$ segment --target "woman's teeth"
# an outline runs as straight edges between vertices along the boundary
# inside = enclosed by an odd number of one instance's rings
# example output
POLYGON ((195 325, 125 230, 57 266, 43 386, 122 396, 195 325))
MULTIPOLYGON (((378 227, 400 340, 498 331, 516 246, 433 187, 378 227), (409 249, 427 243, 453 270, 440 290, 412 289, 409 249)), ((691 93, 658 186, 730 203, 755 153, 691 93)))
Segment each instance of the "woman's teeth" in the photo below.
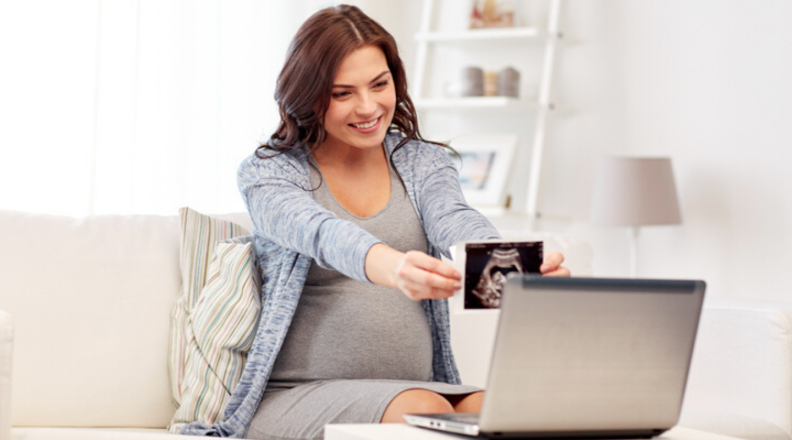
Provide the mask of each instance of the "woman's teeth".
POLYGON ((367 123, 357 124, 350 124, 357 128, 361 129, 365 129, 373 127, 377 122, 380 119, 378 118, 367 123))

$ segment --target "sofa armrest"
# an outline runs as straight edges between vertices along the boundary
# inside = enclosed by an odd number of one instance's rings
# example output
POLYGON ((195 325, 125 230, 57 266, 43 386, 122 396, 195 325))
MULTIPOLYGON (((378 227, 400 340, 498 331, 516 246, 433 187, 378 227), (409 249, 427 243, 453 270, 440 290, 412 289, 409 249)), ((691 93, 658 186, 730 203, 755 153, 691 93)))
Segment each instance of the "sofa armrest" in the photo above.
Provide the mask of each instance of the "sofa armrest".
POLYGON ((10 315, 0 310, 0 440, 10 440, 11 402, 11 379, 13 336, 13 325, 10 315))
POLYGON ((687 426, 738 437, 756 439, 778 438, 773 432, 790 437, 792 428, 792 303, 719 298, 707 298, 702 314, 684 401, 681 424, 687 426), (717 420, 731 420, 730 424, 717 423, 717 420))

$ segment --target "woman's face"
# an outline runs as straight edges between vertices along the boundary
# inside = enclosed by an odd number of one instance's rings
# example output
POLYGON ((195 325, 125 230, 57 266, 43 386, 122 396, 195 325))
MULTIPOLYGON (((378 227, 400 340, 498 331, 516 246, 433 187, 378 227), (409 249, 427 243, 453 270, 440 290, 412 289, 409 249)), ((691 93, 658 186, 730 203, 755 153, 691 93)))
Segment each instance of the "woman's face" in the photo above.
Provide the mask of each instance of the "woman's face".
POLYGON ((327 133, 326 144, 345 145, 355 148, 368 149, 379 147, 382 143, 393 118, 396 102, 395 86, 383 51, 377 46, 366 46, 351 53, 343 59, 338 68, 333 84, 331 100, 324 119, 324 126, 327 133))

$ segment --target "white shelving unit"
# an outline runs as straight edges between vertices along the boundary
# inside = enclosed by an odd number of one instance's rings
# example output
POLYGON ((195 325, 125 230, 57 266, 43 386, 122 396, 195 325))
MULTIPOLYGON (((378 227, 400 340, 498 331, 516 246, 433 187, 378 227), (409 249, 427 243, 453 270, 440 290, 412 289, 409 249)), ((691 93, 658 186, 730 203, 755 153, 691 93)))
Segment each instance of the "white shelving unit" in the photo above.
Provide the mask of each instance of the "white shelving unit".
POLYGON ((543 32, 536 28, 530 27, 517 27, 515 28, 504 28, 478 29, 471 31, 443 32, 423 32, 416 35, 416 40, 430 42, 459 42, 472 40, 485 41, 509 40, 520 39, 532 39, 543 35, 543 32))
MULTIPOLYGON (((548 14, 546 29, 532 27, 492 28, 458 31, 436 31, 432 29, 437 7, 436 0, 424 0, 420 28, 416 35, 417 45, 416 71, 413 77, 413 88, 411 92, 417 108, 420 112, 440 112, 452 113, 463 119, 468 112, 472 118, 476 111, 483 111, 500 114, 516 118, 516 123, 520 123, 520 115, 531 115, 535 123, 531 146, 531 153, 525 203, 525 211, 517 213, 527 215, 531 226, 538 215, 537 209, 542 167, 542 163, 549 113, 555 108, 550 99, 554 69, 554 62, 557 43, 561 36, 558 25, 561 0, 549 0, 548 14), (492 97, 440 98, 428 96, 426 86, 432 64, 433 48, 437 45, 468 45, 476 42, 516 44, 517 48, 509 48, 503 50, 519 50, 520 46, 534 43, 543 45, 542 63, 537 96, 533 99, 524 98, 492 97)), ((471 7, 470 2, 454 0, 455 7, 471 7)))
POLYGON ((499 110, 527 110, 539 108, 537 103, 509 97, 495 96, 493 97, 478 97, 426 99, 420 99, 415 104, 419 110, 431 110, 435 109, 448 110, 472 110, 476 109, 499 110))

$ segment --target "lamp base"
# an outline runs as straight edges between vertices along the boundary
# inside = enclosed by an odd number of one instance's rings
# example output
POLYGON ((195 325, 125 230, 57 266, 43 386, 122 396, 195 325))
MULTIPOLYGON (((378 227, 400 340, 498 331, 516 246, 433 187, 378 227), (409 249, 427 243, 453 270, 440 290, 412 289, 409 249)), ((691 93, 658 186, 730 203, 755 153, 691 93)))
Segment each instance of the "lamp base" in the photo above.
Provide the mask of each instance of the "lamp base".
POLYGON ((638 251, 637 247, 638 245, 639 227, 633 226, 628 229, 630 248, 630 278, 638 278, 638 266, 637 259, 638 251))

